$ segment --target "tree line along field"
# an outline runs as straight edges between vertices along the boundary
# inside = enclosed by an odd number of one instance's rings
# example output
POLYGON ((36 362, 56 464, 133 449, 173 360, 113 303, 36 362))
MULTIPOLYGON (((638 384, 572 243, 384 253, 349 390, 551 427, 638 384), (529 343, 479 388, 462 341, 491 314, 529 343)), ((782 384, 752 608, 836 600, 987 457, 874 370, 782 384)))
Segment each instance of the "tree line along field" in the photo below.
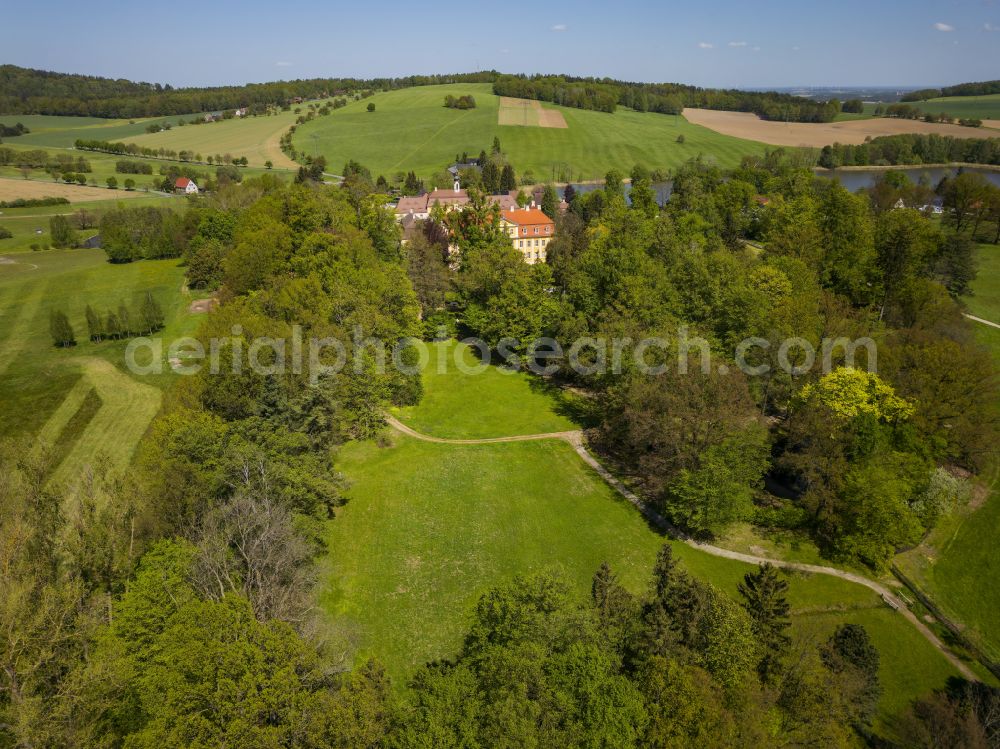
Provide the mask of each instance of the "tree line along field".
POLYGON ((440 171, 464 151, 473 156, 490 147, 494 136, 499 136, 504 151, 520 175, 530 170, 539 181, 559 178, 561 172, 574 181, 602 178, 609 169, 629 169, 638 162, 653 168, 671 168, 701 154, 725 167, 735 167, 744 155, 764 153, 764 145, 722 135, 687 122, 683 117, 623 110, 611 114, 544 104, 542 108, 560 111, 568 127, 562 128, 498 125, 499 101, 489 84, 450 84, 411 88, 377 94, 299 126, 292 140, 297 152, 324 156, 333 170, 351 158, 365 165, 375 174, 389 175, 412 170, 424 178, 440 171), (443 107, 445 95, 474 95, 477 108, 461 111, 443 107), (376 106, 375 112, 367 112, 369 102, 376 106))
MULTIPOLYGON (((480 595, 497 582, 519 574, 555 568, 567 574, 582 596, 588 593, 592 573, 606 560, 633 593, 645 592, 653 558, 666 539, 590 470, 566 443, 556 440, 475 445, 436 444, 394 434, 390 447, 378 447, 372 442, 350 443, 341 450, 337 465, 350 482, 349 501, 328 528, 329 555, 325 561, 320 601, 357 661, 373 655, 383 661, 399 685, 424 661, 450 656, 459 646, 468 615, 480 595)), ((397 412, 406 425, 436 437, 496 437, 572 428, 571 407, 529 376, 491 369, 474 377, 453 370, 439 375, 437 355, 453 355, 450 344, 433 352, 424 376, 425 395, 420 405, 397 412), (511 422, 509 402, 528 404, 511 422)), ((941 686, 953 671, 942 655, 900 616, 887 608, 871 590, 825 576, 792 575, 789 599, 799 636, 824 640, 837 625, 849 622, 864 624, 881 652, 884 691, 880 707, 886 719, 919 694, 941 686)), ((752 567, 673 542, 674 551, 691 573, 735 596, 737 584, 752 567)))
POLYGON ((1000 93, 991 95, 952 97, 944 97, 910 103, 924 112, 935 113, 946 113, 956 118, 973 118, 1000 121, 1000 93))
POLYGON ((168 366, 161 375, 144 376, 141 382, 123 368, 124 341, 89 342, 84 314, 87 303, 103 313, 122 304, 132 307, 149 291, 164 311, 166 327, 161 334, 167 339, 189 333, 200 319, 188 312, 191 296, 183 292, 185 273, 177 260, 150 260, 124 265, 109 265, 102 250, 81 249, 7 253, 0 239, 0 371, 5 383, 4 407, 0 411, 0 439, 30 440, 39 436, 53 452, 53 478, 71 478, 76 470, 105 454, 119 471, 127 467, 141 437, 160 407, 161 391, 175 379, 168 366), (54 309, 67 312, 78 344, 69 348, 54 348, 49 332, 49 316, 54 309))

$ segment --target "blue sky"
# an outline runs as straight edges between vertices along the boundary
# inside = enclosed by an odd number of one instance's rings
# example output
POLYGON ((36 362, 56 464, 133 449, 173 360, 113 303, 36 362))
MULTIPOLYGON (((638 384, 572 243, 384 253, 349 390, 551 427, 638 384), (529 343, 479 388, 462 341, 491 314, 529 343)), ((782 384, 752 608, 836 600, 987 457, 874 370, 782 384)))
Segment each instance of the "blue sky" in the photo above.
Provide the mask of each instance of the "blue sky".
POLYGON ((243 0, 213 0, 131 4, 91 0, 84 11, 78 2, 17 3, 4 0, 5 31, 0 62, 38 68, 185 85, 213 85, 294 78, 460 72, 493 68, 506 72, 539 72, 602 75, 632 80, 681 82, 704 86, 767 87, 802 85, 938 85, 1000 77, 1000 0, 844 0, 818 3, 756 0, 589 2, 496 3, 379 0, 359 3, 243 0), (15 28, 32 29, 37 33, 13 34, 15 28))

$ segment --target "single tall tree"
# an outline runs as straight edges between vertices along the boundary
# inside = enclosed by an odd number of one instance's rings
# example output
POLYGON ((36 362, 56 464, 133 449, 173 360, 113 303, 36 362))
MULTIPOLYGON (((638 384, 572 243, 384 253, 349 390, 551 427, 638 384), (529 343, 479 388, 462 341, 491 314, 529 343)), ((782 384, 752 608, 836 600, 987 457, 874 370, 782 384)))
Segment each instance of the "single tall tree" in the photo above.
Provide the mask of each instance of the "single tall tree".
POLYGON ((507 193, 516 189, 517 187, 517 182, 515 173, 513 168, 510 164, 506 164, 503 168, 500 178, 500 192, 507 193))
POLYGON ((744 600, 742 605, 751 618, 754 633, 761 645, 762 657, 758 665, 758 671, 763 681, 767 682, 781 670, 781 660, 791 642, 786 632, 791 623, 788 617, 790 607, 785 596, 788 589, 788 582, 780 576, 776 568, 768 563, 762 563, 756 572, 747 573, 737 587, 744 600))

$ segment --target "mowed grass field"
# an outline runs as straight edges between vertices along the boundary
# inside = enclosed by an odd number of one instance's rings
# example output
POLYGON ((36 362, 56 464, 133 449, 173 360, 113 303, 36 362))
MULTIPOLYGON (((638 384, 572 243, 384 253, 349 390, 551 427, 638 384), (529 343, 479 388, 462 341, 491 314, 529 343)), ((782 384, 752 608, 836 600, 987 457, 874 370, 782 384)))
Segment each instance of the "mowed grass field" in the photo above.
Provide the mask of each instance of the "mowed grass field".
POLYGON ((79 469, 103 452, 117 468, 126 468, 140 439, 160 405, 161 392, 175 377, 165 365, 162 374, 138 378, 128 373, 124 365, 125 341, 89 342, 84 314, 87 303, 102 312, 124 303, 132 308, 148 290, 162 306, 168 325, 159 335, 166 340, 191 332, 200 318, 187 312, 190 299, 183 291, 183 270, 177 260, 142 261, 125 265, 110 265, 100 250, 77 249, 0 254, 0 372, 5 384, 4 406, 0 411, 0 438, 42 439, 54 450, 53 478, 73 480, 79 469), (66 349, 54 348, 49 333, 49 317, 52 310, 65 310, 75 331, 78 346, 66 349))
POLYGON ((699 154, 726 167, 735 167, 744 155, 764 153, 765 145, 718 134, 688 122, 682 117, 620 110, 613 114, 574 109, 543 103, 541 107, 562 113, 567 128, 508 126, 498 125, 499 101, 489 84, 450 84, 412 88, 377 94, 298 127, 293 139, 296 149, 312 155, 324 155, 334 170, 351 158, 363 163, 377 176, 412 170, 425 177, 441 171, 464 151, 473 156, 490 147, 495 135, 520 176, 530 170, 539 181, 558 179, 561 172, 574 181, 601 179, 611 167, 627 171, 638 162, 653 168, 672 168, 699 154), (478 107, 463 111, 443 107, 445 95, 474 94, 478 107), (374 112, 365 111, 369 102, 377 105, 374 112), (677 143, 678 135, 683 135, 685 143, 677 143))
MULTIPOLYGON (((667 541, 581 461, 569 445, 559 440, 473 445, 436 444, 394 434, 389 447, 353 442, 344 447, 336 463, 349 481, 348 502, 328 525, 328 553, 323 566, 320 601, 351 658, 379 657, 399 684, 425 661, 451 656, 458 648, 477 598, 489 588, 518 574, 553 569, 563 571, 582 597, 587 596, 593 572, 606 560, 634 593, 645 592, 656 551, 667 541)), ((826 576, 792 575, 790 596, 798 637, 824 640, 839 623, 864 623, 882 653, 883 715, 888 718, 917 696, 940 686, 953 673, 949 664, 921 635, 866 588, 826 576)), ((426 375, 427 400, 404 415, 408 424, 438 436, 537 433, 570 423, 564 407, 547 388, 536 388, 522 375, 452 373, 426 375), (516 409, 509 399, 523 387, 520 421, 506 420, 504 413, 516 409)), ((690 572, 735 596, 737 584, 751 567, 673 542, 675 552, 690 572)))
POLYGON ((245 156, 251 165, 261 167, 269 160, 277 167, 294 168, 299 166, 281 151, 279 142, 281 137, 299 115, 292 111, 272 115, 252 116, 196 125, 187 125, 152 134, 146 133, 122 137, 123 141, 151 148, 166 148, 178 151, 189 150, 200 154, 204 157, 229 154, 235 157, 245 156))

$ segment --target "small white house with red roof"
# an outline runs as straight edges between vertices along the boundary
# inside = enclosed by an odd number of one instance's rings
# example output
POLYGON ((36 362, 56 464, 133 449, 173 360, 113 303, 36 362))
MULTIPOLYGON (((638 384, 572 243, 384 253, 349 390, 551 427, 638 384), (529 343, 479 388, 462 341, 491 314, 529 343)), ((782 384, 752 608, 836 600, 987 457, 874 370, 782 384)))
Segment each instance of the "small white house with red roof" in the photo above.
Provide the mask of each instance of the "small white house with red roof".
POLYGON ((175 180, 175 191, 187 194, 196 194, 199 192, 199 188, 193 180, 185 177, 181 177, 175 180))

